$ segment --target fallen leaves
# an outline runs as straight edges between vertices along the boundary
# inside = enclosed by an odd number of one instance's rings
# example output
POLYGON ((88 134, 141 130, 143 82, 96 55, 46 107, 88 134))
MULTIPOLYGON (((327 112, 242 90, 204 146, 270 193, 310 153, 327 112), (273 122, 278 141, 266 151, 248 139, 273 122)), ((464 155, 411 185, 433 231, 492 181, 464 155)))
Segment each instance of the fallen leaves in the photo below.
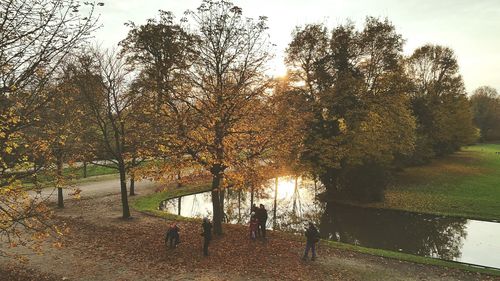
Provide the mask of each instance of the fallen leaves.
POLYGON ((210 256, 206 258, 202 256, 202 249, 201 224, 194 222, 179 222, 181 243, 176 249, 168 249, 164 243, 164 237, 168 224, 159 219, 153 218, 147 218, 129 223, 123 223, 110 226, 99 226, 85 221, 80 218, 66 220, 66 223, 73 229, 73 233, 66 237, 65 243, 69 246, 79 248, 81 253, 95 258, 99 257, 113 260, 125 266, 133 266, 141 268, 145 272, 154 276, 163 272, 190 272, 210 270, 216 270, 226 272, 232 272, 238 275, 286 280, 304 280, 317 275, 313 264, 301 262, 300 257, 304 244, 300 241, 289 240, 289 235, 269 231, 269 241, 253 241, 248 238, 247 228, 239 225, 225 225, 225 232, 223 236, 215 237, 211 242, 209 249, 210 256))

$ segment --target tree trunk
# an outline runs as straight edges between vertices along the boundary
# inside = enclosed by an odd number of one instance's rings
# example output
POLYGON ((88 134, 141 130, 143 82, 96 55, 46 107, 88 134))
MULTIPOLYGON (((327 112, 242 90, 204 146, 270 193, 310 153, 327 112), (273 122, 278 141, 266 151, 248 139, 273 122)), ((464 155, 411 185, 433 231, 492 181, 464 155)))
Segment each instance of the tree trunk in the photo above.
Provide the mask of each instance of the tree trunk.
POLYGON ((128 195, 133 196, 137 195, 135 193, 135 177, 132 173, 132 175, 130 175, 130 194, 128 195))
POLYGON ((58 157, 56 165, 57 165, 56 172, 57 179, 58 185, 57 190, 58 188, 58 208, 64 208, 64 204, 63 191, 62 187, 60 186, 60 182, 62 179, 62 174, 63 166, 62 159, 61 159, 58 157))
POLYGON ((239 190, 238 193, 238 222, 241 223, 241 190, 239 190))
POLYGON ((38 187, 37 167, 36 160, 34 160, 33 165, 33 181, 36 187, 38 187))
POLYGON ((251 198, 250 207, 250 214, 251 214, 253 210, 252 210, 254 203, 254 188, 252 184, 251 189, 251 196, 250 200, 251 198))
MULTIPOLYGON (((182 187, 181 180, 181 170, 178 170, 177 173, 177 188, 181 188, 182 187)), ((178 214, 180 217, 181 213, 181 197, 179 197, 178 200, 178 214)))
POLYGON ((124 163, 119 163, 118 166, 119 166, 120 182, 121 193, 122 209, 122 218, 125 219, 130 218, 130 212, 128 202, 127 186, 126 185, 127 181, 126 180, 126 172, 125 168, 124 163))
POLYGON ((87 163, 85 160, 83 163, 83 178, 87 178, 87 163))
POLYGON ((178 197, 178 214, 180 217, 181 213, 181 197, 178 197))
POLYGON ((275 187, 274 198, 273 215, 273 229, 277 228, 276 227, 276 222, 277 204, 278 186, 278 177, 276 177, 275 180, 275 187))
POLYGON ((220 197, 220 188, 222 177, 220 173, 220 167, 213 167, 211 172, 213 177, 212 184, 212 191, 211 193, 213 209, 213 220, 214 232, 217 236, 222 234, 222 217, 220 197))
POLYGON ((219 193, 220 199, 220 210, 221 214, 222 222, 226 222, 225 209, 224 211, 225 194, 226 194, 225 190, 221 190, 219 193))
POLYGON ((297 204, 298 187, 298 177, 295 177, 295 181, 294 192, 292 200, 293 200, 292 212, 295 214, 296 214, 297 204))

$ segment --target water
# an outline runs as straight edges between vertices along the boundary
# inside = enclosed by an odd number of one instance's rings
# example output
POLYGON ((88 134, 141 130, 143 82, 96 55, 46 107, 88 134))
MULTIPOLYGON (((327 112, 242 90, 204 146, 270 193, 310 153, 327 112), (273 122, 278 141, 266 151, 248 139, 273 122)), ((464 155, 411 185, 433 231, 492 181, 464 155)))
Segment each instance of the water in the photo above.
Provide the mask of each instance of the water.
MULTIPOLYGON (((303 232, 306 223, 311 220, 317 224, 323 238, 366 247, 390 250, 411 254, 496 268, 500 269, 500 223, 398 211, 356 207, 332 203, 326 203, 316 200, 315 194, 323 191, 320 186, 309 180, 296 179, 291 177, 281 177, 278 181, 270 180, 268 184, 255 192, 254 204, 265 204, 269 218, 267 225, 270 228, 293 232, 303 232), (277 186, 276 207, 276 217, 274 217, 274 200, 277 186)), ((250 193, 227 192, 225 203, 226 222, 247 224, 249 220, 250 193)), ((188 217, 202 217, 211 215, 212 208, 210 191, 198 194, 181 197, 181 215, 188 217)), ((162 209, 171 213, 178 213, 178 199, 172 199, 162 203, 162 209)))

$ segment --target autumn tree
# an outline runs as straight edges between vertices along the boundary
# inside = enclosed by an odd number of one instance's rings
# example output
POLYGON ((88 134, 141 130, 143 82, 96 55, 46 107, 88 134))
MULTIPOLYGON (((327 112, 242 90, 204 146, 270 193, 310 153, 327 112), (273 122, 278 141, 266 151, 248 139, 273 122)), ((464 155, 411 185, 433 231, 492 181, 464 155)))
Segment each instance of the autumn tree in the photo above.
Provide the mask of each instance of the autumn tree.
POLYGON ((185 26, 173 23, 171 14, 162 12, 159 20, 151 20, 144 26, 132 26, 127 39, 122 42, 129 60, 140 63, 141 74, 150 84, 142 83, 159 104, 152 110, 161 112, 154 124, 161 124, 161 134, 159 134, 158 153, 176 163, 180 161, 201 166, 211 176, 214 228, 215 233, 221 234, 224 208, 224 190, 240 181, 241 175, 236 172, 244 167, 263 164, 259 161, 270 146, 270 141, 261 134, 267 124, 264 118, 268 115, 266 98, 269 81, 265 74, 266 64, 269 59, 266 19, 262 17, 257 20, 244 18, 241 9, 226 1, 204 1, 196 11, 188 11, 185 26), (234 180, 228 180, 229 170, 234 180))
POLYGON ((317 175, 330 192, 340 196, 349 196, 354 199, 365 200, 380 199, 387 179, 387 175, 395 157, 402 154, 408 154, 413 150, 415 121, 409 109, 407 96, 408 80, 403 73, 402 54, 403 40, 389 21, 372 18, 367 18, 364 29, 356 32, 353 24, 347 24, 336 27, 330 33, 323 25, 308 25, 295 31, 291 42, 288 47, 286 60, 295 90, 292 95, 302 95, 305 101, 303 105, 310 113, 310 117, 305 124, 307 129, 304 139, 304 146, 300 156, 311 172, 317 175))
POLYGON ((474 142, 476 137, 476 131, 472 123, 472 114, 456 58, 453 52, 450 48, 434 45, 426 45, 415 50, 412 56, 408 59, 407 72, 412 81, 413 88, 410 94, 413 113, 417 120, 417 144, 415 153, 412 157, 413 163, 421 163, 427 161, 432 157, 448 154, 457 150, 462 146, 474 142))
POLYGON ((475 90, 470 98, 473 115, 474 124, 480 129, 481 141, 492 141, 500 139, 500 97, 496 89, 487 86, 483 86, 475 90))
POLYGON ((9 240, 20 238, 18 229, 22 227, 26 230, 42 231, 46 225, 47 210, 38 198, 26 197, 25 191, 21 188, 19 180, 31 175, 34 171, 30 162, 30 154, 37 153, 38 149, 34 144, 28 142, 27 130, 36 120, 38 113, 43 111, 54 93, 45 89, 61 61, 71 52, 90 36, 95 27, 94 6, 101 5, 91 2, 81 5, 75 0, 49 0, 31 1, 7 0, 0 2, 0 230, 2 237, 9 240))

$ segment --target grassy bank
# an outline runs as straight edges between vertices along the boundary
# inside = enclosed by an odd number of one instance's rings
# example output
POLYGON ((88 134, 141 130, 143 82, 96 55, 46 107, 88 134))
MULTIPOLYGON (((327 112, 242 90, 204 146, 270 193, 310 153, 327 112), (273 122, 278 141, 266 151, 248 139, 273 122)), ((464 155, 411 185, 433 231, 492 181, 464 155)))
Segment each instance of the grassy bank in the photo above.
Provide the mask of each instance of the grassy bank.
POLYGON ((467 147, 454 154, 434 161, 427 165, 416 167, 411 167, 396 175, 392 185, 386 190, 384 202, 366 204, 362 206, 379 208, 404 210, 417 212, 439 214, 487 220, 500 220, 500 155, 495 153, 500 151, 500 144, 480 144, 467 147))
POLYGON ((322 240, 322 244, 330 247, 372 255, 377 256, 404 261, 422 264, 438 266, 451 268, 487 274, 496 276, 500 276, 500 270, 489 268, 479 267, 457 262, 447 261, 438 259, 419 256, 397 252, 379 249, 369 248, 354 245, 333 241, 322 240))
POLYGON ((189 218, 180 217, 174 214, 171 214, 158 210, 158 206, 161 201, 177 197, 187 195, 208 191, 210 188, 210 183, 195 183, 197 184, 188 185, 181 188, 177 188, 173 183, 171 186, 167 186, 164 191, 159 192, 149 195, 135 198, 131 201, 131 205, 135 210, 148 213, 169 219, 176 219, 189 220, 189 218))

